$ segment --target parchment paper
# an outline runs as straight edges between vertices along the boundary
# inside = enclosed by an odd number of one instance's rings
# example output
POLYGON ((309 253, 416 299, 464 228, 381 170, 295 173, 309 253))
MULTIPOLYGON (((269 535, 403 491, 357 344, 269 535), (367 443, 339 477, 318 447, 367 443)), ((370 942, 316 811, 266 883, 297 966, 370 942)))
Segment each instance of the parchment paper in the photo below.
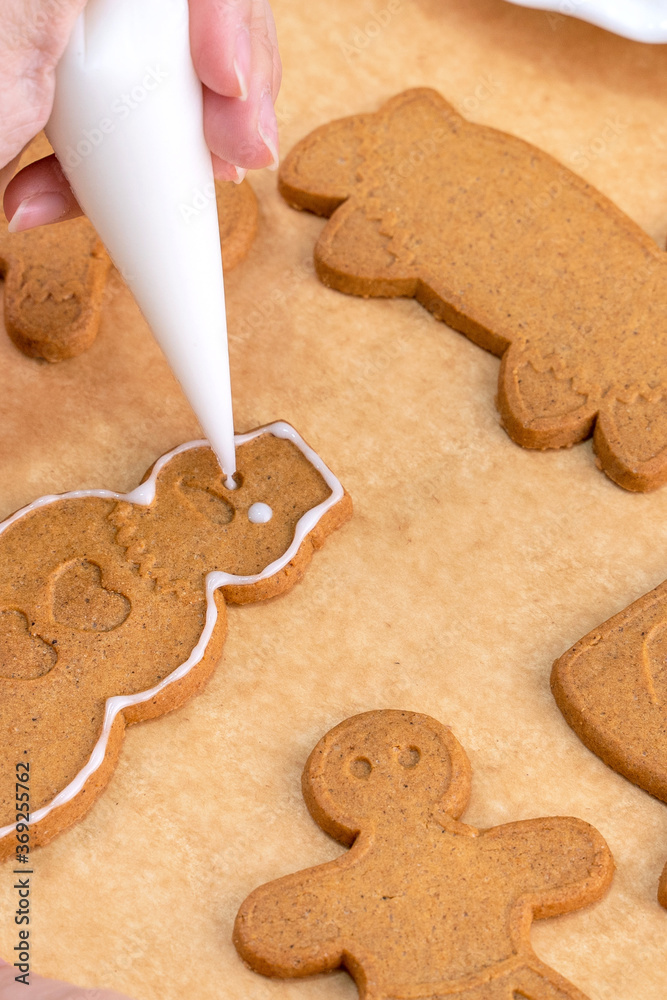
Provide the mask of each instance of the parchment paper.
MULTIPOLYGON (((342 850, 315 827, 301 800, 298 777, 311 747, 331 726, 359 710, 392 707, 428 712, 451 726, 473 761, 473 794, 465 820, 480 826, 551 814, 579 815, 603 832, 616 858, 617 874, 607 898, 588 910, 535 924, 532 939, 538 954, 595 1000, 664 1000, 667 981, 667 916, 654 897, 667 852, 667 807, 606 768, 568 729, 548 691, 551 662, 585 633, 667 577, 667 489, 646 496, 625 493, 597 471, 590 443, 559 452, 532 453, 515 446, 500 428, 493 402, 499 363, 410 301, 361 300, 328 290, 312 274, 312 248, 323 221, 289 209, 279 198, 273 173, 251 177, 260 201, 260 232, 247 260, 227 277, 236 422, 240 431, 280 417, 291 421, 339 475, 355 501, 354 521, 330 538, 296 590, 266 605, 232 608, 224 658, 205 692, 173 715, 129 729, 117 772, 103 797, 82 822, 34 855, 33 970, 86 985, 114 987, 139 1000, 264 1000, 352 1000, 357 991, 345 973, 303 981, 269 981, 244 968, 230 941, 233 918, 246 893, 263 881, 334 857, 342 850)), ((321 122, 374 108, 405 86, 433 85, 472 119, 506 129, 545 148, 597 185, 663 245, 667 226, 667 56, 664 47, 640 46, 563 16, 520 9, 496 0, 275 1, 285 80, 279 103, 283 150, 321 122)), ((116 275, 111 282, 98 341, 86 355, 55 366, 27 359, 0 335, 0 516, 43 493, 86 487, 131 488, 160 453, 199 434, 196 422, 128 292, 116 275)), ((0 955, 16 945, 11 865, 0 866, 0 955)))

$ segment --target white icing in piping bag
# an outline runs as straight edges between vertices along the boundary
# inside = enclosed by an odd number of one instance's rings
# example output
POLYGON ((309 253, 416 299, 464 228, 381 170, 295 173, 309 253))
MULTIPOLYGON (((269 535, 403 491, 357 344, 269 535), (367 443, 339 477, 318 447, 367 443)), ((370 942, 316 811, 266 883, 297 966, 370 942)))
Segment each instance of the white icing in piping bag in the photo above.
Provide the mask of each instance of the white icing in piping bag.
POLYGON ((183 389, 221 465, 231 489, 235 465, 233 421, 221 252, 211 158, 203 134, 202 89, 190 59, 188 0, 88 0, 56 71, 56 98, 46 132, 74 192, 125 279, 183 389))

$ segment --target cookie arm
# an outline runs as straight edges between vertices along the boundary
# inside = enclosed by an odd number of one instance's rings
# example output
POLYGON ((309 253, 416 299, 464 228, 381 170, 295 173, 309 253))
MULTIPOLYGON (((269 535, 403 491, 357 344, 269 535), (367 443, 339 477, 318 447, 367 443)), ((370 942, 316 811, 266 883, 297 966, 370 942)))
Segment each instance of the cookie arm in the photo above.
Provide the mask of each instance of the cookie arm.
POLYGON ((604 839, 596 829, 578 818, 556 817, 524 821, 505 825, 486 831, 483 835, 488 862, 497 868, 505 869, 503 874, 513 882, 519 903, 516 914, 520 923, 573 911, 600 899, 610 884, 614 869, 613 857, 604 839))
POLYGON ((268 976, 287 978, 306 976, 339 968, 343 961, 344 948, 336 917, 337 896, 321 888, 326 881, 327 864, 282 878, 259 887, 248 896, 237 914, 232 939, 241 958, 255 971, 268 976))
POLYGON ((322 216, 330 216, 350 195, 356 183, 357 172, 361 163, 360 148, 368 127, 374 116, 370 114, 362 114, 334 121, 318 128, 308 135, 293 148, 281 165, 278 181, 280 194, 294 208, 307 210, 322 216))

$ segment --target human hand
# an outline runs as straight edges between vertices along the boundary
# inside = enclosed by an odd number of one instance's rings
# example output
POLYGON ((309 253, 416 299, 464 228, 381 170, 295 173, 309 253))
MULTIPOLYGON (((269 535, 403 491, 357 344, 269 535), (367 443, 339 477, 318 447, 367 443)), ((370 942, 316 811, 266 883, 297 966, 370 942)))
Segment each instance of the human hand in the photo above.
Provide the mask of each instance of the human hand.
MULTIPOLYGON (((274 20, 268 0, 190 0, 190 41, 195 68, 204 86, 204 129, 216 177, 226 180, 242 181, 248 168, 277 167, 278 155, 278 136, 274 105, 280 85, 281 71, 274 20)), ((3 0, 3 18, 0 30, 0 191, 5 187, 4 207, 12 232, 78 216, 82 213, 54 155, 30 164, 12 178, 22 150, 48 121, 54 95, 54 70, 64 50, 75 21, 85 4, 85 0, 37 0, 29 5, 23 0, 3 0)))
POLYGON ((130 1000, 126 996, 113 991, 100 989, 76 987, 61 981, 46 979, 30 973, 28 986, 15 981, 15 975, 20 974, 18 969, 6 962, 0 958, 0 1000, 130 1000))

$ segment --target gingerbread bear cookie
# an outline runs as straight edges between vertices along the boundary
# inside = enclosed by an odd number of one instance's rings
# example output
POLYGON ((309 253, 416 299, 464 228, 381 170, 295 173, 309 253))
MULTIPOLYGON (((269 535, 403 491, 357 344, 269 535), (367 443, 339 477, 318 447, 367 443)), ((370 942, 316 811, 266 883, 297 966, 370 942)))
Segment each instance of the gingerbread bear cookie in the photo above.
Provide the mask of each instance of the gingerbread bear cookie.
POLYGON ((511 1000, 584 1000, 584 994, 538 959, 530 946, 530 921, 575 910, 602 897, 613 875, 613 859, 602 836, 584 821, 562 817, 521 821, 481 831, 459 822, 469 799, 471 772, 467 756, 448 728, 425 715, 398 711, 374 711, 348 719, 329 732, 312 751, 303 774, 303 797, 318 826, 351 849, 338 859, 258 887, 241 906, 234 928, 234 942, 242 958, 255 970, 269 976, 298 977, 345 967, 355 980, 362 1000, 511 1000))
MULTIPOLYGON (((17 347, 29 356, 57 362, 80 354, 92 345, 98 331, 110 260, 99 238, 87 218, 83 217, 21 233, 11 234, 3 216, 0 225, 0 273, 5 275, 4 312, 6 330, 17 347)), ((240 185, 216 182, 217 206, 224 266, 228 270, 236 266, 246 254, 254 238, 257 224, 257 201, 250 185, 245 181, 240 185)), ((21 166, 52 153, 45 137, 41 134, 31 145, 21 166)))
POLYGON ((0 523, 0 859, 16 849, 15 766, 27 762, 31 771, 31 845, 43 844, 86 812, 109 781, 121 748, 125 726, 172 710, 201 689, 219 660, 225 636, 225 601, 242 604, 282 594, 301 578, 313 552, 351 514, 351 503, 338 480, 288 423, 278 422, 237 437, 237 489, 227 489, 213 452, 202 440, 180 446, 158 460, 143 483, 127 495, 91 490, 41 498, 0 523))
POLYGON ((399 94, 375 113, 357 115, 322 126, 299 142, 283 162, 279 177, 280 192, 292 206, 330 217, 315 247, 315 268, 324 283, 343 292, 364 296, 413 296, 437 317, 502 359, 497 402, 503 425, 514 441, 530 449, 569 446, 594 433, 594 446, 603 470, 617 483, 630 490, 650 490, 667 482, 667 256, 643 231, 604 196, 544 152, 511 135, 468 122, 434 90, 418 89, 399 94))
MULTIPOLYGON (((612 768, 662 801, 667 802, 667 580, 659 586, 591 632, 554 662, 551 678, 551 688, 557 703, 567 722, 586 746, 612 768)), ((659 882, 658 901, 667 909, 667 862, 659 882)))

